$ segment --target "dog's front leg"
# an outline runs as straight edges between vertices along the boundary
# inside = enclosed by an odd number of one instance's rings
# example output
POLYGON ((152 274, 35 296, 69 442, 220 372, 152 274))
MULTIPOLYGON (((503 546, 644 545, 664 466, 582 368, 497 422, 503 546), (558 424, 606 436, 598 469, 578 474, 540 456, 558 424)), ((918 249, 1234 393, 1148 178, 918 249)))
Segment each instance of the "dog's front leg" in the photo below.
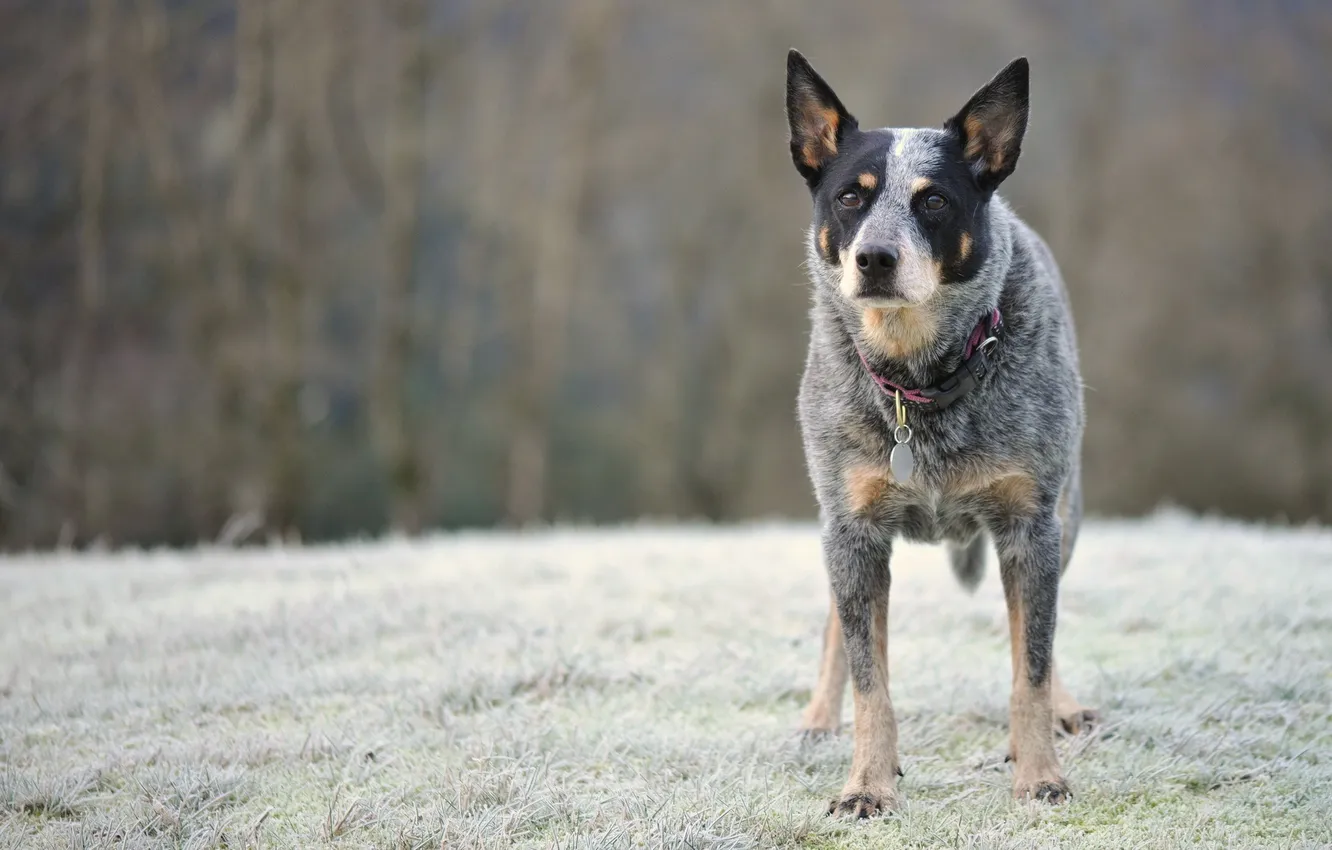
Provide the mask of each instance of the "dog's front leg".
POLYGON ((830 520, 824 532, 824 552, 832 589, 843 632, 845 651, 853 685, 854 709, 854 747, 851 773, 839 799, 832 801, 828 812, 843 817, 863 818, 894 808, 897 802, 896 782, 899 772, 896 723, 890 699, 887 654, 887 624, 890 571, 891 537, 887 532, 862 519, 830 520))
POLYGON ((1009 617, 1013 672, 1010 706, 1010 753, 1015 765, 1013 793, 1018 800, 1035 799, 1058 803, 1071 797, 1054 749, 1052 692, 1053 650, 1060 571, 1060 525, 1052 510, 1009 522, 995 535, 1009 617))

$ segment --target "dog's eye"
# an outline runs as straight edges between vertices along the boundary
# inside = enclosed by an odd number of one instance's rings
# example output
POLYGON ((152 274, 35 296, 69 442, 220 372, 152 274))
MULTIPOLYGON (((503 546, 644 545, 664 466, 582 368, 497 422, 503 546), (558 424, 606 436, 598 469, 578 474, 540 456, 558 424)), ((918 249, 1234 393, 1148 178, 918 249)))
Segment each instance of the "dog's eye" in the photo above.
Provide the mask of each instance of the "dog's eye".
POLYGON ((849 190, 842 193, 838 196, 837 201, 842 207, 849 208, 855 208, 859 207, 861 203, 861 199, 858 193, 849 190))
POLYGON ((939 211, 946 207, 948 202, 942 195, 936 193, 932 193, 925 198, 924 203, 925 208, 930 211, 935 212, 939 211))

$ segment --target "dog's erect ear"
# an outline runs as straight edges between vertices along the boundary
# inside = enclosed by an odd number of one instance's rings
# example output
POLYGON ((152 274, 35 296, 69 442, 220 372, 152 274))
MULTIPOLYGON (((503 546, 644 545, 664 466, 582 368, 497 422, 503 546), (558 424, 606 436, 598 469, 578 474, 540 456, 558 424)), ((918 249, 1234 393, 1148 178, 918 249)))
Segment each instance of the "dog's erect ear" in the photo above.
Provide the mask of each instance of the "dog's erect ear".
POLYGON ((1024 56, 1013 61, 975 94, 958 114, 945 123, 944 129, 956 134, 962 144, 965 156, 982 190, 992 191, 1015 170, 1028 120, 1029 104, 1029 62, 1024 56))
POLYGON ((843 139, 857 127, 856 121, 845 109, 831 88, 817 73, 797 50, 791 49, 788 54, 786 103, 790 132, 790 149, 797 169, 811 185, 816 182, 824 165, 836 156, 843 139))

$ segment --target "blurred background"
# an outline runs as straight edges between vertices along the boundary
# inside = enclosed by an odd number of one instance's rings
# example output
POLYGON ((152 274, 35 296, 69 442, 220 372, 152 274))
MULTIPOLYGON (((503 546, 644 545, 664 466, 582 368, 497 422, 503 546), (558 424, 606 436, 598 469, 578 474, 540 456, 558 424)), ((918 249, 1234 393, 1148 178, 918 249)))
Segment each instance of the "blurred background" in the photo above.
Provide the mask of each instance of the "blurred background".
POLYGON ((1008 0, 983 3, 541 0, 6 0, 0 7, 0 547, 234 541, 553 521, 619 521, 639 516, 729 519, 814 516, 793 407, 806 341, 808 296, 801 263, 809 196, 789 160, 783 104, 785 50, 801 48, 865 125, 938 125, 1013 56, 1032 57, 1034 110, 1021 165, 1003 193, 1052 245, 1071 288, 1088 388, 1084 478, 1091 513, 1147 512, 1163 502, 1243 517, 1332 520, 1332 3, 1008 0))

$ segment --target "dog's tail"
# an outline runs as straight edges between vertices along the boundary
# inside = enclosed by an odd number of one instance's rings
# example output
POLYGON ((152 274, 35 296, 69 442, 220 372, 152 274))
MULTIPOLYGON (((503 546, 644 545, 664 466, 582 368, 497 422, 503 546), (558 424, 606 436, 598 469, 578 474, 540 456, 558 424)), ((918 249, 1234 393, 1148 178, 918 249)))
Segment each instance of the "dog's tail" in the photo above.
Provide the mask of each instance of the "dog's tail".
POLYGON ((949 542, 947 547, 952 569, 957 579, 968 592, 975 592, 984 575, 986 558, 986 536, 978 533, 970 542, 963 544, 949 542))

